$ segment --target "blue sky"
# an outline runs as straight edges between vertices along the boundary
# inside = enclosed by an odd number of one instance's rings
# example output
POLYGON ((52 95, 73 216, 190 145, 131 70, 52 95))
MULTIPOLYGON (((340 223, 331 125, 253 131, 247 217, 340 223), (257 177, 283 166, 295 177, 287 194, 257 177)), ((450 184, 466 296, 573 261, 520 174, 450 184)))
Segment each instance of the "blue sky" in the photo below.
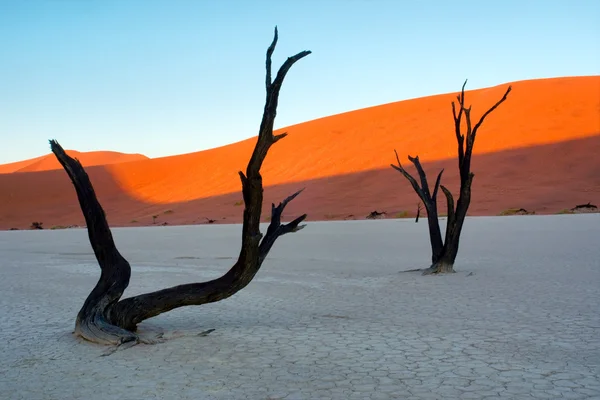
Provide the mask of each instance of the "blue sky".
POLYGON ((3 141, 0 163, 16 161, 49 153, 47 140, 54 137, 65 147, 82 151, 99 150, 138 152, 154 157, 191 152, 223 145, 257 135, 264 102, 264 57, 276 24, 281 36, 274 57, 274 70, 289 56, 307 48, 314 53, 293 66, 282 88, 276 127, 282 127, 329 115, 401 100, 458 90, 465 78, 469 78, 469 90, 522 79, 600 74, 600 1, 569 0, 469 1, 338 0, 117 0, 0 0, 0 137, 3 141))

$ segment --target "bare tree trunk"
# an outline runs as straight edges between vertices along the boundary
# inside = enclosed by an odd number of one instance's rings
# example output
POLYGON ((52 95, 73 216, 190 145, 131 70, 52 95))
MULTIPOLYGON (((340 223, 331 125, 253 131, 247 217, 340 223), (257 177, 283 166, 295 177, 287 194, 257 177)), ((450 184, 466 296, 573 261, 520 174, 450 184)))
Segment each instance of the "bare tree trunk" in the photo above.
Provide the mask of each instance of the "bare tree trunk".
POLYGON ((440 183, 443 169, 438 175, 432 196, 430 194, 425 172, 420 163, 418 156, 414 157, 408 156, 409 160, 415 165, 421 181, 421 187, 417 182, 401 165, 397 152, 395 152, 398 165, 391 164, 392 167, 402 173, 404 177, 408 180, 419 197, 423 201, 428 216, 430 239, 432 250, 432 263, 430 267, 424 270, 423 274, 454 273, 454 263, 458 253, 460 236, 471 200, 471 187, 474 174, 470 171, 472 151, 477 132, 487 116, 505 101, 512 88, 509 86, 503 97, 493 106, 485 112, 476 125, 472 128, 471 115, 471 106, 466 108, 464 102, 464 94, 465 82, 462 87, 461 93, 457 97, 460 109, 457 115, 455 103, 452 101, 452 108, 455 125, 455 133, 458 145, 458 160, 460 175, 460 194, 455 208, 453 196, 449 190, 440 183), (439 224, 436 199, 438 187, 442 189, 447 200, 448 217, 444 241, 442 242, 439 224), (462 119, 465 115, 466 134, 462 135, 462 119))
POLYGON ((137 325, 144 320, 182 306, 199 305, 218 301, 227 298, 245 287, 255 276, 277 238, 283 235, 304 228, 299 224, 307 218, 305 214, 286 224, 281 224, 281 216, 285 206, 302 191, 294 193, 277 206, 272 205, 271 221, 264 238, 259 228, 263 198, 263 187, 260 169, 270 147, 279 140, 285 137, 286 133, 274 136, 273 129, 280 89, 287 73, 294 63, 308 55, 311 51, 304 51, 288 58, 280 68, 274 81, 271 80, 271 60, 278 38, 276 27, 274 38, 267 51, 266 60, 266 102, 257 141, 245 173, 239 172, 245 206, 243 217, 242 244, 237 262, 223 276, 208 282, 185 284, 120 300, 129 283, 131 271, 130 265, 117 250, 103 210, 97 199, 92 185, 84 169, 78 161, 70 157, 56 141, 50 141, 51 149, 69 176, 76 190, 79 202, 86 220, 90 242, 101 269, 101 277, 85 302, 77 317, 75 333, 90 341, 105 344, 121 344, 127 342, 140 342, 140 338, 135 332, 137 325))
POLYGON ((420 216, 420 215, 422 208, 421 203, 418 203, 418 207, 416 216, 415 223, 418 223, 420 216))

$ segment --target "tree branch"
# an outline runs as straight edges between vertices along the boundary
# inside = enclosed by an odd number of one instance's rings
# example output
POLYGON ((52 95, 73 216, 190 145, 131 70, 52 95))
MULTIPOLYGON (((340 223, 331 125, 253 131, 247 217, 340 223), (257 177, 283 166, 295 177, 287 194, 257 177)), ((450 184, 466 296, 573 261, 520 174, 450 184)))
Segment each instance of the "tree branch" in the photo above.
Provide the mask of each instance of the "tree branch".
POLYGON ((464 180, 469 173, 470 169, 471 157, 473 145, 474 143, 472 135, 471 114, 471 107, 465 108, 463 107, 467 127, 467 131, 463 137, 466 137, 466 141, 463 160, 460 166, 460 170, 461 180, 464 180))
POLYGON ((461 133, 461 125, 464 106, 464 99, 465 97, 464 92, 467 81, 466 79, 461 89, 461 93, 457 97, 458 103, 460 108, 457 116, 455 105, 452 101, 452 107, 453 117, 455 125, 455 133, 458 145, 458 156, 459 168, 461 168, 464 158, 464 137, 461 133))
POLYGON ((442 169, 439 173, 436 180, 432 197, 433 200, 436 201, 438 190, 441 182, 441 178, 444 171, 444 169, 442 169))
POLYGON ((49 140, 51 150, 65 170, 74 185, 81 208, 87 211, 84 214, 92 246, 97 258, 100 258, 99 262, 105 263, 104 259, 111 253, 116 251, 114 241, 106 219, 104 211, 97 199, 93 188, 87 174, 79 161, 68 156, 64 150, 56 140, 49 140), (102 246, 97 243, 102 241, 102 246))
POLYGON ((274 37, 272 42, 270 46, 268 47, 266 55, 266 89, 269 90, 272 83, 271 76, 271 69, 272 63, 271 58, 276 46, 278 39, 278 33, 277 26, 275 26, 274 31, 274 37))
POLYGON ((307 214, 304 214, 287 224, 281 224, 281 217, 284 210, 288 203, 301 193, 305 189, 302 189, 284 199, 276 208, 272 203, 271 220, 266 235, 261 241, 259 251, 261 264, 278 237, 288 233, 295 232, 304 228, 307 225, 298 225, 307 218, 307 214))
POLYGON ((471 106, 467 108, 464 108, 467 125, 467 140, 465 152, 465 159, 461 168, 461 179, 465 181, 470 173, 470 163, 474 144, 478 130, 487 116, 493 111, 502 103, 505 101, 512 88, 510 85, 502 98, 483 114, 483 115, 477 123, 474 128, 472 128, 471 115, 471 106))
POLYGON ((301 59, 311 54, 311 51, 302 51, 291 57, 288 57, 278 71, 275 80, 271 83, 271 66, 272 62, 271 58, 278 40, 278 34, 277 27, 275 27, 274 38, 267 51, 266 58, 266 98, 263 115, 259 131, 258 141, 247 167, 246 174, 249 177, 258 173, 268 150, 272 144, 286 136, 286 134, 282 134, 277 136, 273 136, 273 127, 277 109, 280 89, 287 73, 294 64, 301 59))
POLYGON ((86 221, 89 239, 94 253, 102 272, 98 282, 86 299, 76 318, 75 333, 88 340, 104 344, 134 341, 138 339, 136 335, 110 323, 106 311, 106 307, 115 303, 120 299, 124 291, 128 287, 131 271, 130 265, 118 251, 116 247, 103 210, 97 199, 95 192, 87 174, 78 160, 74 159, 67 154, 57 141, 49 140, 51 149, 71 180, 76 190, 77 196, 86 221))
POLYGON ((461 91, 461 93, 459 99, 461 106, 464 106, 465 90, 466 85, 468 81, 468 79, 465 79, 465 81, 462 86, 461 91))
POLYGON ((390 164, 392 168, 400 172, 411 184, 413 188, 418 195, 423 201, 424 203, 428 200, 425 197, 424 193, 417 182, 415 178, 411 175, 403 168, 396 150, 394 150, 396 158, 398 165, 390 164))
MULTIPOLYGON (((447 224, 448 226, 454 223, 455 218, 455 214, 454 201, 452 193, 443 185, 441 185, 441 188, 446 198, 447 202, 447 209, 448 217, 447 224)), ((446 230, 446 234, 448 234, 448 230, 446 230)))
POLYGON ((431 200, 431 196, 427 179, 426 175, 423 169, 418 156, 414 157, 408 156, 409 161, 411 161, 414 165, 419 175, 421 183, 421 187, 423 192, 428 199, 431 200))
POLYGON ((496 103, 487 111, 483 115, 480 119, 475 126, 473 130, 473 141, 474 141, 477 131, 484 121, 487 116, 492 112, 501 104, 506 100, 508 95, 511 91, 513 86, 509 86, 501 99, 496 103))

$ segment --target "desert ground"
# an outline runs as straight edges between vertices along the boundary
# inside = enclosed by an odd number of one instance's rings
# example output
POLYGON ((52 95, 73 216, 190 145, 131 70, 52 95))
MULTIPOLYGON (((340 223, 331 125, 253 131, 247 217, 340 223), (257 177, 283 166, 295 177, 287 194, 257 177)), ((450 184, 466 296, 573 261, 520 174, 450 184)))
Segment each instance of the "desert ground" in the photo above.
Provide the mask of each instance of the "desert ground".
MULTIPOLYGON (((164 332, 165 342, 154 345, 139 345, 111 352, 112 348, 83 342, 72 335, 75 316, 100 274, 84 229, 0 232, 0 344, 0 398, 5 399, 252 399, 600 399, 600 283, 599 214, 543 216, 471 217, 466 220, 455 275, 425 276, 407 270, 427 266, 430 255, 426 223, 409 220, 310 222, 304 230, 280 238, 253 282, 232 298, 213 304, 175 310, 144 322, 139 327, 146 336, 164 332)), ((240 242, 240 225, 223 225, 114 228, 117 245, 134 269, 126 296, 187 282, 208 280, 225 272, 237 256, 240 242)))
MULTIPOLYGON (((388 217, 416 213, 418 200, 407 181, 390 167, 396 148, 407 166, 406 155, 419 156, 432 181, 440 169, 445 168, 443 184, 456 193, 458 189, 458 173, 451 107, 456 92, 381 105, 331 116, 284 128, 289 136, 272 147, 262 169, 265 188, 265 213, 275 203, 301 188, 307 188, 287 209, 289 217, 307 213, 309 220, 363 219, 372 211, 386 212, 388 217)), ((598 205, 600 201, 600 75, 531 80, 514 82, 508 100, 489 116, 476 138, 472 168, 475 175, 470 216, 497 215, 508 209, 523 208, 537 214, 554 214, 589 202, 598 205)), ((242 215, 240 184, 237 171, 244 170, 255 142, 254 138, 210 150, 147 160, 143 155, 108 152, 80 153, 69 151, 86 167, 111 226, 127 226, 201 224, 211 219, 219 223, 240 223, 242 215)), ((46 228, 85 224, 73 188, 66 174, 51 154, 31 160, 0 166, 0 229, 27 229, 33 221, 42 222, 46 228)), ((466 91, 466 103, 472 105, 474 121, 499 99, 509 83, 495 87, 466 91)), ((67 150, 70 143, 57 139, 67 150)))

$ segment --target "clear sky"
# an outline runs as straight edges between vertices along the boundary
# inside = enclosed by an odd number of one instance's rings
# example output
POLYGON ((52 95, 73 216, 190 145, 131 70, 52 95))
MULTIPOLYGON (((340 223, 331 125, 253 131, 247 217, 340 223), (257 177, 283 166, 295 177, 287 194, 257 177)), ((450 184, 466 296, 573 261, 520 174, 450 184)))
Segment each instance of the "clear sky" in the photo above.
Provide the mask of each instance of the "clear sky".
POLYGON ((531 78, 600 74, 600 0, 409 1, 401 0, 0 0, 0 164, 50 153, 47 140, 54 137, 66 148, 82 151, 103 150, 141 153, 153 157, 191 152, 235 142, 257 134, 264 103, 264 58, 276 24, 280 36, 273 63, 275 71, 286 57, 306 49, 314 52, 291 68, 282 90, 276 127, 282 127, 329 115, 401 100, 458 90, 466 77, 471 89, 531 78))

